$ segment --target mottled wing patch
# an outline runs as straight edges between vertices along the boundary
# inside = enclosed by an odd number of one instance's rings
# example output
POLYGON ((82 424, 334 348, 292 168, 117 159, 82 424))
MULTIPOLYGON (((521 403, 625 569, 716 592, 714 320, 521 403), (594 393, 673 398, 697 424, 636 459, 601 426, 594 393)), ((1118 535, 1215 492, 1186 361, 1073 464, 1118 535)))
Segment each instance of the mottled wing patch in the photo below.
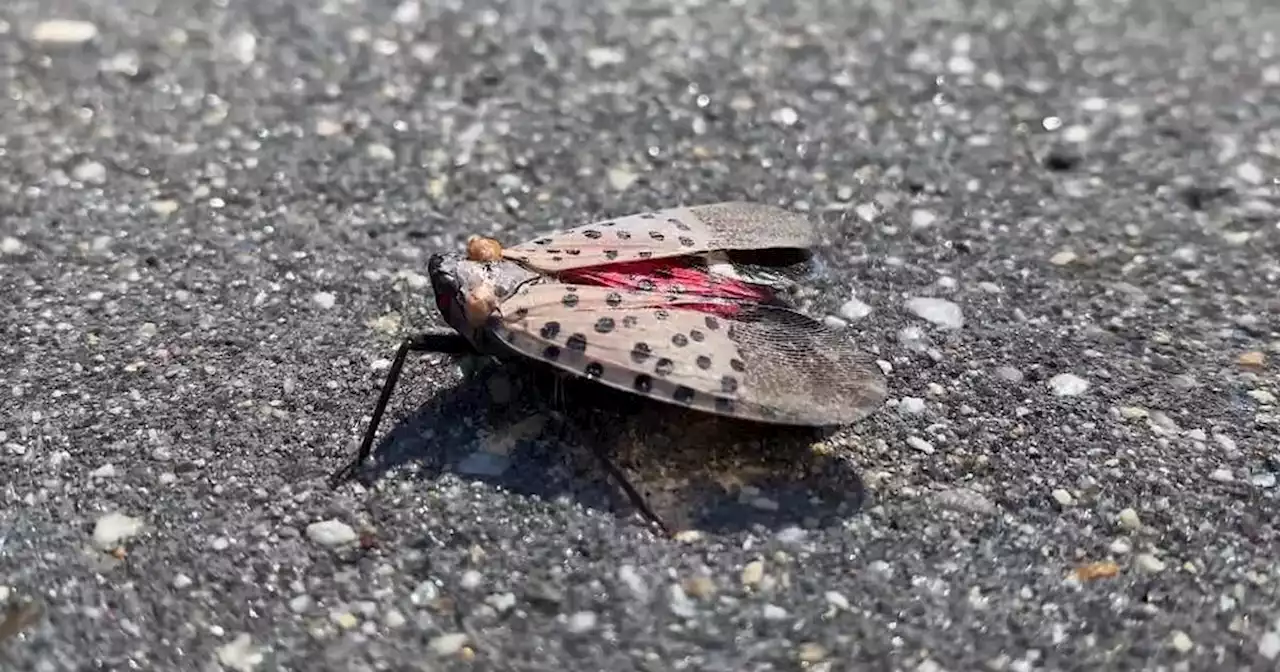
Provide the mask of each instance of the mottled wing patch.
POLYGON ((612 263, 664 258, 701 253, 713 250, 736 250, 778 248, 807 248, 819 243, 816 230, 806 217, 773 206, 741 202, 723 203, 666 209, 596 222, 541 237, 503 250, 503 257, 547 273, 612 263))
POLYGON ((514 350, 602 384, 674 404, 717 414, 783 424, 830 425, 857 421, 885 400, 883 374, 844 337, 800 313, 780 308, 753 306, 747 307, 674 297, 665 294, 549 282, 525 287, 501 304, 502 317, 491 324, 495 336, 514 350), (727 305, 740 311, 739 316, 709 313, 727 305))

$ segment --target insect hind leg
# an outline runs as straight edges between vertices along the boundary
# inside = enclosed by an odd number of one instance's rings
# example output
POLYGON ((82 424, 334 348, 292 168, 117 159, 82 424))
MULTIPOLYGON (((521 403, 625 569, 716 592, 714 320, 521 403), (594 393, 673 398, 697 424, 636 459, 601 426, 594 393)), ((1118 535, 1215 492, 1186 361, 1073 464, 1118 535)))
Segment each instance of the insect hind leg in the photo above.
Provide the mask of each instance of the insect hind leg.
POLYGON ((391 364, 370 421, 355 458, 328 478, 329 487, 337 487, 353 478, 371 454, 374 438, 389 401, 391 394, 399 379, 405 360, 410 352, 433 352, 445 354, 461 354, 474 353, 474 349, 468 340, 460 334, 452 331, 433 331, 420 333, 409 337, 402 341, 391 364))

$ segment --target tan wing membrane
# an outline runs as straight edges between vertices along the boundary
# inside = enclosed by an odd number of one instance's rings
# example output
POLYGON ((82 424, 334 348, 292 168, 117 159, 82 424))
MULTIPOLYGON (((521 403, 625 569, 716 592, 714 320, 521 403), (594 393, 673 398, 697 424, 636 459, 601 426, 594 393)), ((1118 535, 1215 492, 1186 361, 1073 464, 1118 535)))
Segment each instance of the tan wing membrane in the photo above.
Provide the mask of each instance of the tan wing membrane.
POLYGON ((718 414, 780 424, 829 425, 852 423, 878 407, 886 395, 883 375, 868 356, 856 349, 847 337, 799 313, 782 308, 750 307, 739 318, 726 318, 687 308, 695 301, 679 300, 657 293, 625 292, 599 287, 546 283, 523 288, 501 304, 502 318, 494 327, 495 335, 513 349, 567 371, 613 387, 674 404, 718 414))
POLYGON ((783 248, 810 248, 819 242, 816 229, 806 217, 774 206, 742 202, 728 202, 714 204, 667 209, 595 222, 533 240, 502 250, 503 256, 537 270, 549 273, 604 264, 704 253, 708 251, 783 248))

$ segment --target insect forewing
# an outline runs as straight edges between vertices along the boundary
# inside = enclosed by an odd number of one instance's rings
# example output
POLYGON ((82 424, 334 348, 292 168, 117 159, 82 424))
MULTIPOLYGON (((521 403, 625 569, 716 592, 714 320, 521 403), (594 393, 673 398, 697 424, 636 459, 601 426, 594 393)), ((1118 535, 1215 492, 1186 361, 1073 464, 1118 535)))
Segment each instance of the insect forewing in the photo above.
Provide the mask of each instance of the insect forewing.
POLYGON ((774 206, 744 202, 721 203, 668 209, 595 222, 543 237, 502 250, 503 256, 531 268, 549 273, 610 263, 696 254, 714 250, 738 250, 784 248, 805 249, 820 242, 816 230, 807 218, 774 206))
POLYGON ((705 299, 673 297, 657 293, 547 282, 522 288, 502 304, 502 318, 493 327, 495 335, 513 349, 572 373, 617 388, 670 403, 724 415, 782 424, 831 425, 855 422, 879 406, 887 396, 882 372, 847 337, 798 312, 781 307, 710 302, 705 299))

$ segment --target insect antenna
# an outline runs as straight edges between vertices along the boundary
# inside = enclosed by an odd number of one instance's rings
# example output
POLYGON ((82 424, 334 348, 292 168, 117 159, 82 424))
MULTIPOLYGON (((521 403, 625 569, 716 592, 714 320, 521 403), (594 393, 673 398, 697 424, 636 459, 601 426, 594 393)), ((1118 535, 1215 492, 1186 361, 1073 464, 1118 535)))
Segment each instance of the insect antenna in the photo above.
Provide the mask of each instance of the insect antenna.
POLYGON ((476 352, 468 340, 460 334, 452 331, 432 331, 414 335, 403 340, 399 347, 390 367, 356 457, 342 468, 332 474, 328 480, 330 487, 336 487, 351 479, 364 464, 372 450, 373 441, 393 390, 398 382, 405 360, 410 352, 431 352, 445 354, 466 354, 476 352))

